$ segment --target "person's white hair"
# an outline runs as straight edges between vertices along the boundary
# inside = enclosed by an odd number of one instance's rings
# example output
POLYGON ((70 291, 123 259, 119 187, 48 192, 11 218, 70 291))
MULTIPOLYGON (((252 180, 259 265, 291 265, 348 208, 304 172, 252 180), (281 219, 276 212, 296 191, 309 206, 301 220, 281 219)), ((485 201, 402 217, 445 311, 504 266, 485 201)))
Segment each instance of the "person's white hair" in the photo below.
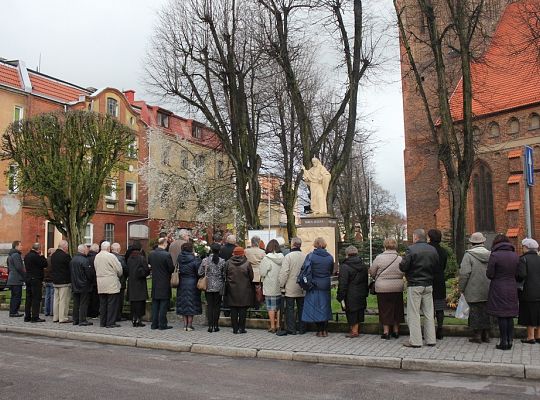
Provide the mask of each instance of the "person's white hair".
POLYGON ((61 240, 58 245, 58 248, 64 250, 65 252, 68 248, 68 246, 69 246, 67 241, 65 240, 61 240))
POLYGON ((90 251, 97 252, 99 252, 100 248, 99 249, 99 244, 95 243, 93 243, 90 247, 90 251))
POLYGON ((84 254, 87 247, 85 244, 79 244, 77 248, 77 250, 79 253, 83 253, 84 254))
POLYGON ((260 238, 259 236, 255 235, 251 237, 251 245, 255 247, 258 247, 261 239, 260 238))
POLYGON ((181 229, 179 232, 179 238, 185 240, 189 240, 190 236, 190 235, 189 231, 185 229, 181 229))
POLYGON ((102 242, 101 246, 101 250, 104 251, 109 251, 110 247, 111 247, 111 243, 107 241, 103 241, 105 242, 102 242))
POLYGON ((121 249, 121 245, 118 243, 116 242, 111 245, 111 251, 117 253, 119 253, 121 249))
POLYGON ((538 250, 539 246, 538 242, 535 240, 531 238, 526 238, 522 240, 522 246, 524 246, 531 250, 538 250))
POLYGON ((293 237, 291 240, 291 247, 296 248, 300 248, 302 244, 302 242, 301 238, 297 237, 293 237))
POLYGON ((229 243, 232 244, 236 244, 236 236, 234 235, 228 235, 226 240, 228 244, 229 243))

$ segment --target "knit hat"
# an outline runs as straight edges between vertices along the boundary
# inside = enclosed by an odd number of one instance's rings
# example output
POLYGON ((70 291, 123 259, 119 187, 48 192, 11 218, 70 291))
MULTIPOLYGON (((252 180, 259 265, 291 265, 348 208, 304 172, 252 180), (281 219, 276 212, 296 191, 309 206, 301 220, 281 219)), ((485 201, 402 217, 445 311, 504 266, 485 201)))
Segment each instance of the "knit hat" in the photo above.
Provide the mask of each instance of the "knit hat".
POLYGON ((537 241, 531 238, 526 238, 522 240, 522 245, 528 248, 529 249, 538 249, 539 247, 539 245, 537 241))
POLYGON ((469 242, 473 244, 478 244, 483 243, 487 240, 481 232, 476 232, 472 234, 469 239, 469 242))
POLYGON ((233 256, 244 256, 245 254, 244 248, 237 246, 239 247, 235 247, 233 251, 233 256))

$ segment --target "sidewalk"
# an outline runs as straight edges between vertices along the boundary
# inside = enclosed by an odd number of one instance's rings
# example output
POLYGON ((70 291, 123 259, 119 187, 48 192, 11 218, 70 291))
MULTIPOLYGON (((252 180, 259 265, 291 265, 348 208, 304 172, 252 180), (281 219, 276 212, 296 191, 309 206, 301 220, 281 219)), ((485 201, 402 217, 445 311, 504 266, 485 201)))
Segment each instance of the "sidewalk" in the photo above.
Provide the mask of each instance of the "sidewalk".
POLYGON ((378 367, 399 369, 516 377, 531 379, 540 379, 540 344, 526 345, 516 340, 511 351, 503 351, 495 349, 496 338, 489 344, 473 344, 463 337, 449 337, 437 342, 435 347, 423 347, 419 349, 404 348, 401 343, 409 337, 403 336, 396 340, 384 341, 377 335, 366 334, 351 340, 338 333, 330 333, 329 338, 319 338, 310 333, 303 335, 278 337, 263 330, 248 330, 247 334, 234 335, 229 327, 223 327, 219 333, 208 333, 205 326, 198 325, 193 332, 181 331, 178 322, 172 322, 173 329, 164 331, 150 330, 149 326, 142 328, 133 328, 130 322, 121 322, 122 327, 113 329, 99 328, 97 319, 94 326, 80 327, 69 324, 54 324, 50 316, 45 323, 26 323, 20 318, 9 318, 8 312, 0 311, 0 332, 18 333, 136 347, 240 357, 253 357, 309 362, 378 367))

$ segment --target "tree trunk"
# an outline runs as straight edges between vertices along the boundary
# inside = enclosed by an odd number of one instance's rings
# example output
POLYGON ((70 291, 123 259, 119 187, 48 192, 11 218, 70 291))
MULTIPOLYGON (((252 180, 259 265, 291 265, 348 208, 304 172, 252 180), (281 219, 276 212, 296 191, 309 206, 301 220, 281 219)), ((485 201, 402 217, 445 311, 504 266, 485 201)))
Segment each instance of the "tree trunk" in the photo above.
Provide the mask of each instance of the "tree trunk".
POLYGON ((460 263, 464 255, 465 249, 465 238, 466 216, 466 209, 468 186, 468 182, 462 183, 457 181, 451 184, 450 183, 451 195, 451 200, 452 208, 451 206, 452 229, 452 242, 458 263, 460 263))

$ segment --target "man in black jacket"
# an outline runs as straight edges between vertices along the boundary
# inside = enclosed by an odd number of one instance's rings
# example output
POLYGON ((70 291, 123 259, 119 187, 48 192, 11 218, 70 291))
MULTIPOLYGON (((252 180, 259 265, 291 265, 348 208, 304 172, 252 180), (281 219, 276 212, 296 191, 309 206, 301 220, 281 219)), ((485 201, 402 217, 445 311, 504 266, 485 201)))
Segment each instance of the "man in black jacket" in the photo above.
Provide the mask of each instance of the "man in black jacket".
POLYGON ((236 236, 231 234, 226 237, 226 242, 222 247, 219 254, 220 258, 222 258, 226 261, 230 259, 232 257, 234 249, 237 247, 236 240, 236 236))
POLYGON ((127 285, 127 280, 129 272, 126 261, 125 256, 120 254, 121 249, 121 245, 118 243, 113 243, 111 246, 111 253, 115 255, 120 263, 122 267, 123 275, 119 278, 120 280, 121 286, 119 294, 118 305, 117 321, 126 321, 126 318, 123 317, 123 308, 125 300, 125 293, 127 285))
POLYGON ((41 245, 38 243, 34 243, 29 253, 25 256, 24 261, 26 269, 26 291, 25 314, 24 322, 45 322, 45 320, 39 317, 40 306, 42 297, 42 290, 44 275, 44 270, 48 265, 46 258, 41 253, 41 245))
POLYGON ((66 323, 70 323, 73 321, 68 318, 69 306, 71 298, 71 287, 70 265, 71 258, 68 252, 68 244, 66 240, 61 240, 56 251, 55 251, 51 257, 51 266, 52 270, 51 274, 55 291, 54 293, 53 312, 53 322, 66 323))
POLYGON ((149 254, 148 261, 152 269, 152 320, 151 329, 159 329, 161 330, 173 328, 168 325, 167 317, 167 313, 171 296, 171 288, 170 284, 171 276, 174 270, 174 264, 171 256, 166 250, 168 243, 167 238, 160 238, 158 242, 158 247, 149 254))
POLYGON ((439 261, 439 257, 435 248, 427 243, 424 229, 416 229, 413 234, 413 244, 407 248, 406 254, 399 266, 400 270, 405 273, 407 281, 407 320, 410 333, 410 337, 409 341, 404 343, 404 346, 417 348, 422 346, 422 337, 420 311, 424 314, 425 319, 424 326, 424 338, 428 346, 434 346, 436 342, 433 301, 432 293, 433 291, 433 270, 437 265, 439 261))
POLYGON ((73 295, 73 325, 86 326, 94 324, 91 322, 87 321, 87 314, 90 296, 95 278, 95 270, 90 265, 87 255, 88 249, 86 245, 80 244, 78 247, 78 252, 72 259, 70 263, 71 280, 73 295))

